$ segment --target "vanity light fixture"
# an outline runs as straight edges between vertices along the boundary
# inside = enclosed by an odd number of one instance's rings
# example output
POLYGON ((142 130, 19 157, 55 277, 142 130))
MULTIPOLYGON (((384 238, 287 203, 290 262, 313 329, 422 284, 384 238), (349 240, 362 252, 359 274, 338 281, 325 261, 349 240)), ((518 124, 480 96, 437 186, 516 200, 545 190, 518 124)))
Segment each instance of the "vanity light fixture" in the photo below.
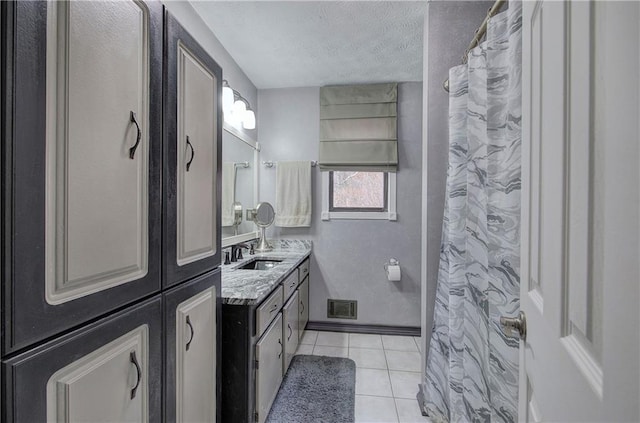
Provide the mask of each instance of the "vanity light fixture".
POLYGON ((245 98, 241 96, 239 92, 230 87, 227 80, 223 80, 223 105, 224 121, 234 126, 240 126, 241 123, 244 129, 255 129, 256 120, 254 111, 251 108, 249 103, 245 98))

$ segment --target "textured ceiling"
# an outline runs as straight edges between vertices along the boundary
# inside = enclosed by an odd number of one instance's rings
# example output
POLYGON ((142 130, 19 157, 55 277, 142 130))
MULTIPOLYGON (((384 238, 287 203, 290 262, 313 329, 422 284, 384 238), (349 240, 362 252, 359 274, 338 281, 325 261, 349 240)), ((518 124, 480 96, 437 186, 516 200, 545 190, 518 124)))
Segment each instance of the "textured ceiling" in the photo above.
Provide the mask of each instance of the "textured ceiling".
POLYGON ((192 1, 192 5, 257 88, 261 89, 272 88, 318 86, 335 84, 413 81, 422 81, 422 64, 423 24, 427 1, 192 1))

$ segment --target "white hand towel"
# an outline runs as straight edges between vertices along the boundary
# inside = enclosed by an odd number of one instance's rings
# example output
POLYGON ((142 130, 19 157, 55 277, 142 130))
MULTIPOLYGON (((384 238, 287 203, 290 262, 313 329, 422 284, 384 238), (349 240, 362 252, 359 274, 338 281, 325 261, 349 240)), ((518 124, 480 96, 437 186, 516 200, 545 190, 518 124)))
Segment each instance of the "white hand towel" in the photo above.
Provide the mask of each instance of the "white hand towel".
POLYGON ((233 226, 233 205, 235 194, 234 196, 235 176, 235 166, 234 162, 224 162, 222 166, 222 192, 221 207, 222 211, 221 222, 221 226, 233 226))
POLYGON ((311 227, 312 200, 311 191, 311 165, 310 161, 290 161, 288 162, 278 162, 276 170, 276 210, 275 225, 281 227, 311 227))

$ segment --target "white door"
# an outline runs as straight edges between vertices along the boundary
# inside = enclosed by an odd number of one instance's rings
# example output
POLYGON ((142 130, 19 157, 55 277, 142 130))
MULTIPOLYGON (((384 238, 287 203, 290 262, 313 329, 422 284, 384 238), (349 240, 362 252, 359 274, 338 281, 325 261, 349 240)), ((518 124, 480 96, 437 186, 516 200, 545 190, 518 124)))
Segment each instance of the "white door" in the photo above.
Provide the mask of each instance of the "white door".
POLYGON ((216 417, 216 299, 215 286, 185 301, 177 307, 176 320, 176 422, 214 422, 216 417))
POLYGON ((101 348, 61 369, 51 376, 47 385, 47 422, 149 422, 148 402, 149 398, 148 367, 148 327, 144 325, 113 341, 101 348))
POLYGON ((298 346, 299 336, 299 292, 298 290, 289 298, 289 300, 283 309, 283 326, 284 346, 283 365, 282 372, 284 377, 298 346))
POLYGON ((640 63, 639 46, 640 8, 637 2, 588 2, 524 1, 523 6, 523 95, 521 308, 527 319, 526 340, 520 342, 520 421, 640 421, 639 322, 639 179, 640 63))
POLYGON ((46 298, 49 304, 58 304, 144 277, 148 271, 149 97, 149 12, 145 5, 133 1, 111 2, 50 2, 48 9, 47 64, 47 139, 46 248, 47 284, 46 298))
POLYGON ((178 48, 178 106, 177 176, 177 264, 184 265, 214 255, 217 247, 216 224, 217 200, 216 190, 217 148, 217 82, 215 74, 184 46, 179 43, 178 48))
POLYGON ((257 370, 255 380, 256 398, 255 421, 259 423, 263 423, 266 419, 279 388, 282 381, 283 349, 282 314, 278 312, 278 315, 257 343, 255 353, 257 370))

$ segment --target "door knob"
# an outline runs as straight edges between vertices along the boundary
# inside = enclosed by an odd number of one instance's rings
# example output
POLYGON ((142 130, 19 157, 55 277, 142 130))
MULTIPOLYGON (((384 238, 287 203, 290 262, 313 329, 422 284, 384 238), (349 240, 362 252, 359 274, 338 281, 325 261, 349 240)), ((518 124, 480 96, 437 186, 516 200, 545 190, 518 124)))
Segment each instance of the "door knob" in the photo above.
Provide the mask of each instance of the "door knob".
POLYGON ((523 340, 526 340, 527 329, 526 326, 526 317, 524 312, 520 310, 518 317, 514 318, 504 317, 505 316, 500 317, 500 322, 504 332, 507 336, 514 337, 518 337, 523 340))

